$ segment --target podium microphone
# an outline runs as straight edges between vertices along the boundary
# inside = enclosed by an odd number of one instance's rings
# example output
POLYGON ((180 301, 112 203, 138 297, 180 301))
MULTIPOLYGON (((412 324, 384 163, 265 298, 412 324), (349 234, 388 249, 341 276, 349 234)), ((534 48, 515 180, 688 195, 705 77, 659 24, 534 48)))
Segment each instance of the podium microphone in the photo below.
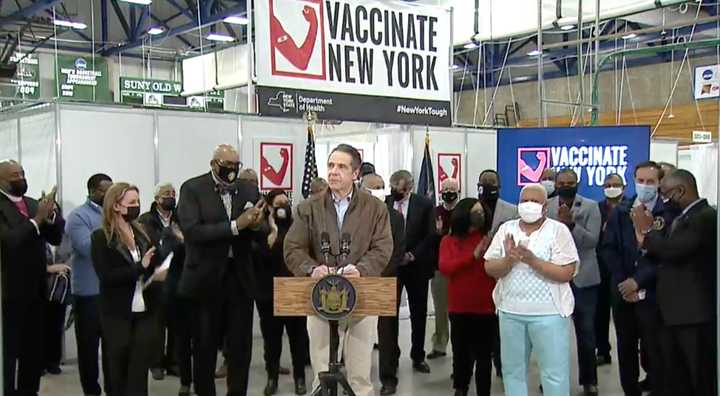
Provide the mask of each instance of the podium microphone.
POLYGON ((329 265, 329 258, 331 250, 330 240, 329 233, 327 232, 322 232, 320 236, 320 251, 323 256, 325 266, 329 265))
POLYGON ((351 239, 350 234, 346 232, 341 235, 340 246, 340 253, 342 266, 345 266, 347 263, 347 259, 350 253, 351 239))

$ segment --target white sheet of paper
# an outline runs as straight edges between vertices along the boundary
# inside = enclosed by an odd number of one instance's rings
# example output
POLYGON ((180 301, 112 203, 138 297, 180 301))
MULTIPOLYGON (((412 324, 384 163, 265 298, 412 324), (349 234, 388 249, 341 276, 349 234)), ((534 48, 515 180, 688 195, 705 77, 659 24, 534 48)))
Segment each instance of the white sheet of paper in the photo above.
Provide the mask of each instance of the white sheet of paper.
POLYGON ((143 289, 148 287, 154 280, 156 276, 160 273, 169 269, 171 263, 174 256, 174 252, 171 252, 165 259, 159 267, 156 267, 153 273, 143 285, 143 289))

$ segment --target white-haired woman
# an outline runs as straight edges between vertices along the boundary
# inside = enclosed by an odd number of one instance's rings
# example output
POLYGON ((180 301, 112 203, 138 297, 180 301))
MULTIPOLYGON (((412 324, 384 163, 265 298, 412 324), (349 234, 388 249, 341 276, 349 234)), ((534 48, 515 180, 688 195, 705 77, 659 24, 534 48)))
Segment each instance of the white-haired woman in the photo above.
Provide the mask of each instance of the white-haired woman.
POLYGON ((526 185, 521 191, 518 209, 521 218, 504 223, 497 232, 485 256, 487 273, 499 280, 492 295, 499 314, 503 379, 506 395, 523 396, 528 394, 527 377, 529 355, 534 350, 540 366, 541 382, 546 396, 568 396, 570 392, 570 355, 569 318, 573 311, 574 301, 570 283, 576 271, 578 255, 571 233, 564 224, 547 218, 547 192, 541 184, 526 185))

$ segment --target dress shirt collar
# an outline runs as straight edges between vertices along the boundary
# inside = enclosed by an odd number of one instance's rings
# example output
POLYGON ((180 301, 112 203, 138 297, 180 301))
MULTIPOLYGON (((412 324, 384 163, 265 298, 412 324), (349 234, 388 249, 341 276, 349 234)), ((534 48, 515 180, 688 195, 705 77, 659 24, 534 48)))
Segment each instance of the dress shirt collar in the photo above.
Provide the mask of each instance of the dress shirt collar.
POLYGON ((17 197, 8 193, 2 189, 0 189, 0 192, 8 198, 11 202, 16 203, 21 202, 23 199, 23 197, 17 197))

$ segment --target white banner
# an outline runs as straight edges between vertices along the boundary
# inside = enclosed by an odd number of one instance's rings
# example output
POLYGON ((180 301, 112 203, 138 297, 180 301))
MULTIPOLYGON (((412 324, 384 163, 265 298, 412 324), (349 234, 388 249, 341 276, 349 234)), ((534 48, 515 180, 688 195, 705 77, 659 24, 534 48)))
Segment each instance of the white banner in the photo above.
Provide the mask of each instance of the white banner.
POLYGON ((432 6, 373 0, 255 0, 257 82, 259 86, 290 88, 315 91, 449 102, 451 98, 450 71, 451 22, 449 10, 432 6))
POLYGON ((701 99, 720 98, 720 65, 709 65, 707 66, 700 66, 695 68, 695 88, 694 86, 695 99, 701 99))

